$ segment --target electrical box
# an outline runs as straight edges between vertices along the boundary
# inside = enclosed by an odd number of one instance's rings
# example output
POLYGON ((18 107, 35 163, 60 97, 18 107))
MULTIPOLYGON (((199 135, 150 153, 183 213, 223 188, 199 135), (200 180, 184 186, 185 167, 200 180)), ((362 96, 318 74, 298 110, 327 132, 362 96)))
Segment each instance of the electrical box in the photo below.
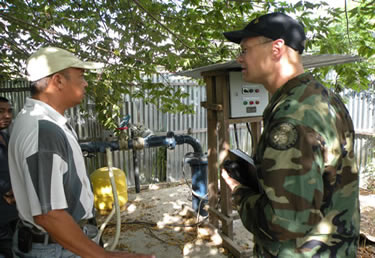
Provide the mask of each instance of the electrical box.
POLYGON ((259 84, 248 83, 243 80, 241 72, 229 72, 230 84, 230 114, 231 118, 251 117, 262 116, 264 110, 268 104, 269 100, 268 92, 263 85, 259 84))

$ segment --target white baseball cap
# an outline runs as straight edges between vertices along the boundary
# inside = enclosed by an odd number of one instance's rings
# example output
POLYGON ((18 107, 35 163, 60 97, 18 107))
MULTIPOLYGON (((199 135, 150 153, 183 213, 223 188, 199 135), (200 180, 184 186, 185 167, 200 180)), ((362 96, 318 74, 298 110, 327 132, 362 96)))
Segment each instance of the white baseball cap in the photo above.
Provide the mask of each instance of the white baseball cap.
POLYGON ((29 81, 36 81, 43 78, 60 71, 71 67, 75 68, 90 69, 99 69, 104 67, 104 63, 90 62, 85 62, 81 60, 68 51, 60 48, 54 47, 44 47, 46 48, 41 48, 29 57, 26 63, 26 69, 28 73, 28 77, 29 81))

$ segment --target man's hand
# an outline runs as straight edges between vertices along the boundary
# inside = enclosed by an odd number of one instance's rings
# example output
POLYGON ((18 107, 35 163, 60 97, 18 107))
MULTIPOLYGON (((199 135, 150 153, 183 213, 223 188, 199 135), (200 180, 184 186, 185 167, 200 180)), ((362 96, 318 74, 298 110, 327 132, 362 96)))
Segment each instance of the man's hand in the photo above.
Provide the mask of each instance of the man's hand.
POLYGON ((153 255, 137 254, 122 252, 114 252, 105 250, 86 236, 78 225, 68 213, 64 210, 52 210, 47 213, 39 215, 33 217, 35 222, 46 230, 53 239, 65 248, 78 255, 83 258, 122 258, 153 258, 153 255))
POLYGON ((233 192, 233 189, 238 185, 240 185, 240 183, 236 180, 230 177, 226 170, 225 169, 221 169, 221 175, 223 179, 224 179, 226 183, 233 192))
POLYGON ((8 204, 10 205, 15 204, 15 199, 13 193, 13 191, 11 190, 9 191, 3 195, 3 197, 8 204))

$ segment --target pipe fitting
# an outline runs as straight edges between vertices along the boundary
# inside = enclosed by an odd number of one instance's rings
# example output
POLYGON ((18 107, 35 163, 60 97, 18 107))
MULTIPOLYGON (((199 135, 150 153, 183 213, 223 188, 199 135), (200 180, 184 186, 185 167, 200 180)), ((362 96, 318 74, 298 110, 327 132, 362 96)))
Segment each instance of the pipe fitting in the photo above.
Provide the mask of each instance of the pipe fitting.
POLYGON ((145 139, 140 137, 138 137, 132 140, 132 145, 133 149, 137 150, 144 149, 145 145, 145 139))
POLYGON ((118 141, 119 145, 119 149, 122 150, 128 150, 130 149, 129 145, 129 141, 126 139, 121 137, 118 141))

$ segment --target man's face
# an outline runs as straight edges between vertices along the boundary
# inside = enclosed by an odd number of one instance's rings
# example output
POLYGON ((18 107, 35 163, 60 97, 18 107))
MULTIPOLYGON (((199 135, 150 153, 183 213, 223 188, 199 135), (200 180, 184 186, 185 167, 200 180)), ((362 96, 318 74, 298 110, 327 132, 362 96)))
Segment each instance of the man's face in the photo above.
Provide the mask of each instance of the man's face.
POLYGON ((242 76, 244 81, 254 83, 263 83, 268 69, 267 61, 269 56, 271 52, 272 40, 267 39, 260 37, 255 37, 251 38, 247 38, 242 40, 240 46, 241 46, 241 50, 240 54, 237 59, 237 62, 240 63, 242 70, 242 76))
POLYGON ((8 127, 10 124, 12 120, 12 110, 13 112, 11 105, 7 102, 0 102, 0 129, 4 129, 8 127))
POLYGON ((84 97, 85 93, 85 89, 88 85, 88 84, 84 77, 84 71, 83 69, 75 68, 68 68, 66 71, 67 76, 64 77, 64 84, 65 84, 63 88, 64 93, 63 93, 66 98, 66 99, 68 106, 72 107, 81 103, 81 102, 84 97))

